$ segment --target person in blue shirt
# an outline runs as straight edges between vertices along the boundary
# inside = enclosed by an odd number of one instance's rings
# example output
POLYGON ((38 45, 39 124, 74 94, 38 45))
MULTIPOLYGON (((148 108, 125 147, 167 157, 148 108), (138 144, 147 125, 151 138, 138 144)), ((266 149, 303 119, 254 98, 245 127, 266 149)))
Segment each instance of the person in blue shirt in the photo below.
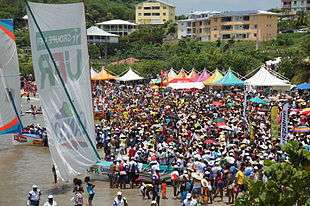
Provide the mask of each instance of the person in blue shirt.
POLYGON ((95 185, 90 182, 90 177, 88 176, 86 177, 85 177, 84 181, 86 184, 86 188, 88 195, 88 205, 91 206, 92 206, 92 203, 95 195, 95 191, 94 189, 95 185))

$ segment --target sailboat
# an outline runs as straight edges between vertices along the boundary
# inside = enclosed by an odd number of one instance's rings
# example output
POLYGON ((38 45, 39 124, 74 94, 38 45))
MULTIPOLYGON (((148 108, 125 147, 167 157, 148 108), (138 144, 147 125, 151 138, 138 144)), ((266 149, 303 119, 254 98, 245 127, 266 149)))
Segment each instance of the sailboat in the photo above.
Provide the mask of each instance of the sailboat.
POLYGON ((20 75, 16 44, 15 42, 16 38, 13 33, 13 19, 0 19, 0 86, 0 135, 13 135, 13 142, 20 144, 43 145, 43 141, 41 137, 37 135, 33 134, 23 133, 22 130, 23 126, 20 118, 21 110, 20 83, 20 75))
POLYGON ((18 62, 17 51, 15 41, 15 37, 13 33, 13 21, 10 19, 6 19, 4 20, 0 20, 0 84, 0 135, 12 134, 21 133, 22 125, 19 117, 20 111, 20 86, 19 67, 18 62))

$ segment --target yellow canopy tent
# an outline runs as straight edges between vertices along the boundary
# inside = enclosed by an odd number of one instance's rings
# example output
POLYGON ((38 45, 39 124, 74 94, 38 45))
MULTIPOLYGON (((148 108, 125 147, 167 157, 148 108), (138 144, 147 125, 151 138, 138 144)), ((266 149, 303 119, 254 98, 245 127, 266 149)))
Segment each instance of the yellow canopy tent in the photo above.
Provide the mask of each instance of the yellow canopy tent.
POLYGON ((206 80, 203 82, 205 85, 212 85, 216 83, 218 81, 223 78, 223 76, 219 70, 217 68, 212 75, 206 80))
POLYGON ((181 69, 176 78, 186 78, 187 76, 187 74, 185 70, 183 69, 181 69))
POLYGON ((101 81, 110 80, 115 80, 117 77, 111 74, 106 70, 103 67, 102 70, 97 74, 93 76, 92 76, 91 80, 103 80, 101 81))

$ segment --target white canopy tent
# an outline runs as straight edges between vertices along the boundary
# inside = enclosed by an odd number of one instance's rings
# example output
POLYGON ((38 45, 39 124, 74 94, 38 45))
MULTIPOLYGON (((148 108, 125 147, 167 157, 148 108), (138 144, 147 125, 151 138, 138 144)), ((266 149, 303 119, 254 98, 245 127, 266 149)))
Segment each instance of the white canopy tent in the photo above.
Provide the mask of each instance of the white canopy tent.
POLYGON ((130 68, 124 75, 118 78, 119 81, 133 81, 140 80, 144 79, 144 78, 140 76, 136 73, 130 68))
POLYGON ((202 89, 206 86, 201 82, 189 82, 185 83, 169 83, 167 87, 169 87, 173 89, 202 89))
POLYGON ((92 67, 90 72, 91 74, 91 78, 95 77, 98 73, 97 73, 92 67))
POLYGON ((283 79, 280 74, 275 73, 277 72, 272 71, 268 71, 266 68, 262 67, 261 67, 255 75, 245 81, 245 85, 256 86, 264 86, 276 88, 286 89, 290 89, 291 85, 288 80, 283 79))

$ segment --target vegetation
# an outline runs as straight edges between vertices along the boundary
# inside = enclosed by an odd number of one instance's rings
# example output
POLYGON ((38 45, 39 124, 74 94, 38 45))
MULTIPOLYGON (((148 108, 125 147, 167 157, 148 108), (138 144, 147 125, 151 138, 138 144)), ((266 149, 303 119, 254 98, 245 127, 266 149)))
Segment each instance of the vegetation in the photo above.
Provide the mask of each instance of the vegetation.
POLYGON ((264 170, 265 174, 268 178, 267 182, 259 181, 247 180, 247 185, 248 191, 237 200, 237 206, 271 206, 275 205, 280 206, 291 206, 310 205, 310 153, 304 149, 300 143, 293 141, 283 146, 283 151, 287 153, 289 158, 288 161, 280 163, 276 163, 266 160, 264 170))
MULTIPOLYGON (((147 74, 152 75, 158 74, 160 70, 167 69, 172 67, 178 69, 183 68, 189 70, 193 68, 200 70, 207 67, 211 71, 215 69, 226 70, 230 68, 243 75, 248 73, 262 65, 266 61, 278 57, 284 57, 278 71, 293 80, 294 83, 309 81, 310 77, 309 49, 310 41, 310 33, 288 33, 279 35, 275 40, 270 41, 259 44, 258 50, 255 42, 227 41, 209 42, 201 42, 189 39, 179 41, 175 40, 177 27, 175 23, 169 22, 162 26, 142 26, 130 35, 120 39, 120 44, 108 45, 108 59, 101 59, 103 48, 93 45, 89 45, 89 50, 91 61, 91 66, 97 69, 106 66, 110 70, 118 74, 123 73, 128 67, 128 65, 116 65, 109 63, 130 57, 138 58, 140 61, 130 66, 143 75, 147 74)), ((21 18, 26 14, 25 9, 24 1, 20 0, 0 0, 0 16, 6 18, 14 18, 16 27, 15 31, 17 38, 17 42, 21 72, 25 74, 32 71, 29 36, 25 21, 21 18)), ((94 23, 111 19, 134 19, 134 5, 143 0, 86 0, 86 16, 87 26, 93 25, 94 23)), ((296 19, 282 19, 279 24, 281 30, 289 28, 293 29, 309 25, 309 16, 301 12, 296 19)), ((67 3, 77 2, 81 0, 35 0, 33 1, 48 3, 67 3)), ((185 19, 184 15, 176 18, 179 19, 185 19)))

